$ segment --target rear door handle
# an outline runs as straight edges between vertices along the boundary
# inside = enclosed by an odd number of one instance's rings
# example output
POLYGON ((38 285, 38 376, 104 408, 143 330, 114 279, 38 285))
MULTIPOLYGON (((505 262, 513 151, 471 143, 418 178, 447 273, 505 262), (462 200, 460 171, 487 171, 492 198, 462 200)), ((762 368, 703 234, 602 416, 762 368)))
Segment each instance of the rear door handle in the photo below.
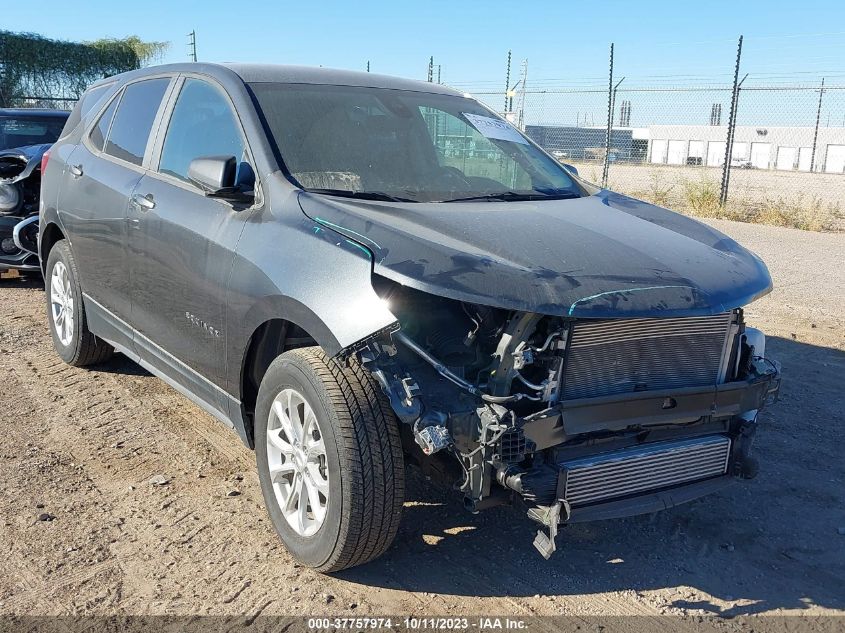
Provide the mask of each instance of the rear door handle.
POLYGON ((70 164, 69 169, 71 173, 74 178, 78 178, 82 176, 83 174, 83 170, 81 166, 82 165, 71 165, 70 164))
POLYGON ((133 203, 137 205, 142 211, 150 210, 155 208, 156 204, 151 194, 142 195, 140 194, 134 194, 131 199, 133 203))

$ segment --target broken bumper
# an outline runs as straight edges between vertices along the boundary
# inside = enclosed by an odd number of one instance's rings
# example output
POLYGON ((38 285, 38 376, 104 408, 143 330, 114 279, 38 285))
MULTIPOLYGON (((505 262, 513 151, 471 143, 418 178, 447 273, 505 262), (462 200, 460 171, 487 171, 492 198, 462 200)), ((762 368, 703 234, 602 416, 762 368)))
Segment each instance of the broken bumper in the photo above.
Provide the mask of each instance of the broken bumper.
POLYGON ((523 429, 525 436, 535 444, 537 450, 559 446, 579 435, 587 433, 624 431, 633 427, 644 428, 685 424, 706 418, 730 418, 761 409, 768 402, 776 397, 780 384, 780 373, 776 364, 772 363, 751 378, 704 388, 686 388, 582 399, 563 402, 554 407, 525 418, 523 429))
MULTIPOLYGON (((0 216, 0 269, 40 270, 38 255, 21 247, 15 240, 15 236, 20 234, 20 230, 15 231, 18 225, 33 221, 29 218, 24 219, 14 216, 0 216)), ((37 222, 37 216, 33 217, 37 222)))

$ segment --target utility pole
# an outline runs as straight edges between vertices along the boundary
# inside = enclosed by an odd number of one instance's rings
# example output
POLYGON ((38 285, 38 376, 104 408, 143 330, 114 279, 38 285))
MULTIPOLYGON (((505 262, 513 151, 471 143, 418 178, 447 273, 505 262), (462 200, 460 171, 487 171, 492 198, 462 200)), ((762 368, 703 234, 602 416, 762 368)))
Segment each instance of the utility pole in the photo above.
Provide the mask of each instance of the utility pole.
POLYGON ((511 50, 509 50, 507 57, 506 73, 505 92, 505 97, 504 112, 508 112, 508 93, 510 89, 511 58, 511 50))
POLYGON ((368 59, 366 66, 366 72, 370 73, 370 62, 368 59))
POLYGON ((720 196, 720 206, 724 206, 727 202, 730 174, 731 161, 733 141, 736 116, 737 103, 740 85, 739 78, 743 36, 741 35, 738 41, 731 105, 728 122, 728 127, 726 139, 725 162, 724 160, 720 196))
POLYGON ((439 64, 437 64, 437 83, 440 84, 441 82, 441 65, 439 64))
POLYGON ((188 44, 189 52, 188 56, 191 61, 196 62, 197 60, 196 47, 196 34, 194 29, 187 35, 189 38, 189 42, 188 44))
POLYGON ((429 61, 428 70, 427 81, 430 83, 434 82, 433 81, 434 59, 433 56, 431 56, 429 61))
POLYGON ((824 91, 824 78, 822 78, 817 111, 811 155, 810 172, 813 172, 815 167, 815 157, 816 153, 818 132, 819 128, 822 104, 822 99, 824 91))

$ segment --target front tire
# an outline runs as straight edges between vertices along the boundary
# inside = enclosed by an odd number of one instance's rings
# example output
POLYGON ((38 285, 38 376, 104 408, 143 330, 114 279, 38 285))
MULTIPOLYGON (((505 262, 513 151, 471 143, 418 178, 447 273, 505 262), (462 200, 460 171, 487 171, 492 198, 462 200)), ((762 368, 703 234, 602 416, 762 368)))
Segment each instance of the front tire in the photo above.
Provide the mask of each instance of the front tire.
POLYGON ((268 368, 259 389, 255 421, 256 458, 260 483, 270 517, 281 540, 297 560, 322 572, 332 572, 362 564, 378 557, 389 547, 398 530, 404 498, 404 465, 398 426, 390 406, 375 380, 354 360, 345 365, 326 356, 319 347, 292 350, 281 355, 268 368))
POLYGON ((75 259, 66 241, 62 240, 54 245, 49 254, 46 268, 45 293, 48 320, 55 350, 64 361, 73 366, 79 367, 103 363, 110 359, 114 352, 113 347, 89 331, 75 259))

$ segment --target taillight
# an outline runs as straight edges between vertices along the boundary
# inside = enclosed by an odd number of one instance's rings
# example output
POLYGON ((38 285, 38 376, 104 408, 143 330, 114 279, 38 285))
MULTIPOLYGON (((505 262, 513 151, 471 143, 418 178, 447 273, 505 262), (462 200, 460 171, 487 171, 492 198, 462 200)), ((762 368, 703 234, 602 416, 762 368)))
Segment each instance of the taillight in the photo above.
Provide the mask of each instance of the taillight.
POLYGON ((50 153, 50 149, 42 155, 40 166, 41 175, 43 179, 49 159, 50 153))

